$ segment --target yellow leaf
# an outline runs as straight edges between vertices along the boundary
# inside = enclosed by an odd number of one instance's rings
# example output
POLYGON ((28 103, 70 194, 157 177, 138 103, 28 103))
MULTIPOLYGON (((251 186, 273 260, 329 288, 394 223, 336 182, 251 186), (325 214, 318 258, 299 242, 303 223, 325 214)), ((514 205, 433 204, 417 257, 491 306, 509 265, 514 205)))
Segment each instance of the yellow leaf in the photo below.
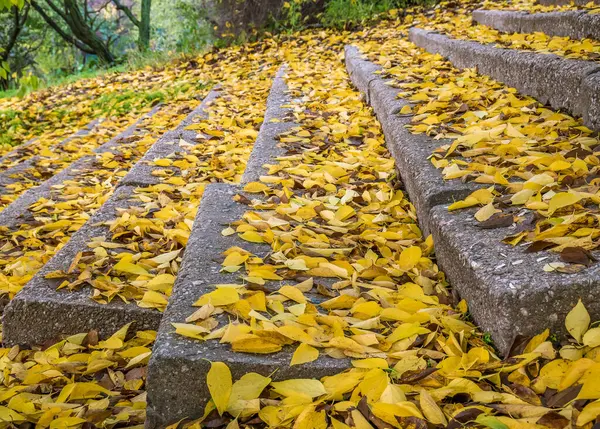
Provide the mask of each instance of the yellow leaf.
POLYGON ((137 265, 127 261, 123 259, 114 265, 113 269, 116 271, 130 274, 139 275, 149 275, 148 271, 141 267, 137 265))
POLYGON ((254 231, 246 231, 241 234, 239 234, 239 237, 246 241, 256 243, 264 243, 264 241, 260 234, 254 231))
POLYGON ((239 293, 235 288, 231 287, 221 287, 200 297, 193 305, 196 306, 202 306, 206 304, 210 304, 216 307, 220 306, 224 306, 236 303, 239 299, 239 293))
POLYGON ((298 303, 302 304, 307 302, 306 298, 300 290, 292 286, 285 285, 279 289, 278 293, 298 303))
POLYGON ((232 342, 232 350, 235 352, 241 352, 261 354, 268 354, 277 352, 281 350, 282 346, 273 342, 265 340, 261 338, 255 337, 247 337, 232 342))
POLYGON ((435 425, 447 425, 447 420, 443 412, 429 393, 424 389, 420 393, 419 403, 422 411, 426 419, 431 423, 435 425))
POLYGON ((311 398, 314 398, 323 395, 327 393, 324 386, 319 380, 311 379, 292 379, 283 381, 270 383, 274 391, 274 392, 283 396, 286 397, 301 395, 305 395, 311 398))
POLYGON ((307 344, 303 343, 298 346, 293 355, 291 361, 290 366, 303 364, 306 363, 311 362, 317 359, 319 355, 319 350, 307 344))
POLYGON ((600 401, 595 401, 585 406, 577 418, 576 425, 580 427, 585 425, 590 422, 596 419, 600 414, 600 401))
POLYGON ((222 264, 224 266, 237 266, 242 264, 249 258, 249 254, 242 254, 236 251, 235 251, 227 255, 227 256, 222 264))
POLYGON ((412 246, 403 250, 400 255, 399 264, 401 269, 406 271, 410 270, 416 266, 422 256, 422 252, 419 246, 412 246))
POLYGON ((557 210, 574 204, 580 201, 584 197, 576 192, 572 191, 570 192, 563 192, 555 194, 550 200, 549 203, 548 213, 551 215, 557 210))
POLYGON ((193 324, 177 323, 172 323, 173 327, 177 330, 175 332, 180 335, 195 339, 202 340, 204 339, 204 335, 210 332, 210 331, 203 327, 198 325, 193 324))
POLYGON ((586 346, 593 348, 599 346, 600 346, 600 327, 596 327, 588 330, 583 337, 583 344, 586 346))
POLYGON ((165 167, 172 165, 172 161, 171 160, 166 158, 161 158, 163 159, 156 159, 155 158, 154 163, 156 166, 165 167))
POLYGON ((583 335, 588 329, 590 322, 590 316, 581 300, 579 300, 575 307, 569 312, 566 318, 565 323, 566 327, 568 331, 573 337, 577 342, 581 342, 583 335))
POLYGON ((232 379, 230 370, 225 363, 219 362, 211 362, 211 366, 207 376, 207 385, 213 401, 220 415, 221 415, 226 411, 232 391, 232 379))
POLYGON ((268 186, 262 183, 258 182, 250 182, 243 187, 244 191, 250 193, 261 193, 266 191, 270 189, 269 188, 268 186))
POLYGON ((494 207, 492 202, 491 202, 481 208, 476 212, 474 216, 479 222, 483 222, 487 220, 491 217, 496 213, 501 212, 501 210, 497 209, 494 207))

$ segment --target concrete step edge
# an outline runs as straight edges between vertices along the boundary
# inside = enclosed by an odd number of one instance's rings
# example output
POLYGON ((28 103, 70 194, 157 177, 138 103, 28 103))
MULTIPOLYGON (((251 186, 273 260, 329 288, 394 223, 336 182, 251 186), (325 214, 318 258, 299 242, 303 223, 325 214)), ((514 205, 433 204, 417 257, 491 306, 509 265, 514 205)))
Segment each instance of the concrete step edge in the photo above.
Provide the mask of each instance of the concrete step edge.
POLYGON ((477 9, 472 14, 474 22, 488 26, 505 33, 527 33, 542 32, 549 36, 567 37, 578 40, 588 38, 600 40, 600 15, 590 14, 583 10, 558 12, 531 13, 520 11, 477 9))
POLYGON ((215 284, 234 283, 238 275, 221 272, 222 253, 229 248, 237 245, 259 256, 266 257, 271 251, 271 246, 246 242, 235 236, 224 237, 220 232, 231 223, 241 218, 249 207, 232 200, 234 195, 242 192, 243 184, 256 180, 265 172, 262 165, 282 154, 283 150, 277 147, 279 133, 296 126, 289 118, 292 110, 287 107, 287 86, 283 78, 286 69, 281 68, 274 79, 268 100, 266 114, 240 186, 228 184, 210 184, 205 190, 175 285, 161 324, 149 366, 147 383, 148 401, 146 428, 151 429, 164 427, 183 418, 199 416, 210 396, 205 382, 210 360, 227 362, 235 380, 247 372, 256 372, 279 379, 296 378, 317 378, 341 371, 348 367, 348 362, 323 356, 316 361, 303 365, 290 367, 289 363, 293 352, 292 347, 270 355, 234 353, 228 345, 213 341, 200 342, 175 334, 172 323, 185 323, 185 318, 194 312, 193 303, 202 295, 214 289, 215 284), (286 118, 286 122, 272 122, 273 118, 279 121, 286 118))

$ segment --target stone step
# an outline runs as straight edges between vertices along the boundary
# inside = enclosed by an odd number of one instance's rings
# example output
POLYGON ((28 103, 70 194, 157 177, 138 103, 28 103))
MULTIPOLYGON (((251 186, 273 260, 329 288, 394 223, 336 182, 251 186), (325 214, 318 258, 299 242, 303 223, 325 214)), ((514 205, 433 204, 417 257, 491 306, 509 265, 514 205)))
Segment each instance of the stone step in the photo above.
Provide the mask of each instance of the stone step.
POLYGON ((542 5, 549 6, 558 6, 569 5, 573 3, 577 6, 582 6, 586 5, 591 2, 592 3, 600 4, 600 0, 537 0, 537 3, 542 5))
POLYGON ((588 38, 600 40, 600 14, 590 14, 583 10, 558 12, 536 13, 531 13, 520 11, 498 10, 488 10, 480 9, 473 12, 473 20, 480 24, 488 26, 505 33, 528 33, 541 32, 551 36, 567 37, 578 40, 588 38))
POLYGON ((387 144, 396 161, 403 182, 417 209, 421 228, 430 232, 434 240, 437 261, 445 273, 454 291, 468 302, 470 312, 482 331, 491 333, 495 344, 501 353, 507 353, 517 335, 533 336, 548 328, 557 333, 565 333, 564 322, 566 315, 581 298, 594 318, 600 316, 600 266, 595 266, 577 274, 564 274, 543 271, 544 264, 560 261, 557 253, 526 253, 524 246, 514 247, 502 243, 503 238, 515 231, 515 226, 495 229, 481 229, 473 218, 476 209, 449 213, 448 206, 452 201, 464 198, 464 193, 476 189, 457 180, 444 181, 439 170, 435 169, 428 159, 431 149, 442 143, 425 136, 411 134, 405 127, 411 120, 397 115, 398 106, 408 103, 396 97, 398 90, 391 88, 381 76, 373 73, 379 68, 363 58, 355 47, 346 47, 346 64, 353 82, 365 95, 375 112, 383 128, 387 144), (438 198, 426 197, 431 191, 428 186, 442 187, 438 198))
MULTIPOLYGON (((96 155, 89 155, 81 158, 73 163, 68 167, 36 187, 30 188, 25 192, 16 200, 0 212, 0 225, 6 227, 11 228, 31 220, 32 215, 28 210, 31 205, 42 198, 51 199, 52 192, 53 188, 60 185, 66 181, 77 177, 84 171, 88 171, 95 168, 96 155)), ((99 154, 106 152, 118 153, 119 147, 123 146, 123 142, 135 134, 141 123, 155 115, 161 109, 162 105, 157 105, 152 110, 142 117, 132 125, 109 141, 95 149, 95 152, 99 154)))
MULTIPOLYGON (((146 428, 162 428, 183 418, 201 416, 205 405, 210 397, 205 380, 211 361, 222 361, 227 363, 235 380, 249 372, 254 372, 280 380, 292 378, 317 378, 341 371, 348 367, 348 362, 324 356, 313 362, 298 366, 289 366, 293 347, 269 355, 234 353, 229 345, 213 341, 201 342, 176 334, 171 323, 185 323, 185 319, 195 310, 193 303, 202 295, 213 290, 215 284, 234 283, 240 275, 221 272, 224 251, 233 246, 240 246, 258 256, 265 257, 272 251, 269 245, 248 243, 235 236, 224 237, 220 232, 231 223, 240 219, 248 209, 245 205, 232 201, 233 196, 242 192, 241 186, 222 184, 212 184, 206 188, 187 247, 179 274, 161 324, 149 366, 147 386, 148 400, 146 428)), ((282 120, 292 115, 291 109, 285 107, 287 87, 281 69, 275 79, 268 99, 266 114, 244 174, 242 184, 257 180, 265 171, 261 165, 272 162, 284 151, 277 147, 276 135, 297 126, 292 122, 282 120)), ((268 290, 276 290, 277 285, 267 283, 268 290)), ((317 296, 311 298, 318 303, 317 296)))
POLYGON ((353 46, 347 46, 345 50, 345 59, 347 71, 353 83, 366 97, 367 102, 372 106, 381 124, 385 134, 387 147, 392 154, 396 162, 396 167, 403 179, 403 183, 411 197, 411 201, 415 207, 422 231, 425 235, 429 235, 428 214, 434 206, 451 202, 464 198, 483 185, 471 183, 453 182, 444 181, 439 172, 431 163, 428 158, 436 148, 452 143, 447 139, 434 140, 423 134, 412 134, 406 127, 410 122, 410 117, 397 116, 402 107, 410 103, 396 97, 400 90, 390 87, 385 80, 375 73, 380 70, 379 66, 363 59, 358 49, 353 46))
MULTIPOLYGON (((118 209, 126 209, 142 204, 138 199, 131 199, 138 187, 129 185, 140 181, 151 183, 156 178, 134 179, 131 171, 118 183, 115 191, 102 207, 73 235, 68 242, 25 286, 6 307, 3 316, 3 340, 6 345, 35 345, 61 336, 84 332, 94 329, 103 337, 110 335, 127 323, 133 323, 133 328, 138 330, 157 329, 162 315, 158 310, 139 307, 135 302, 126 303, 117 298, 113 299, 109 304, 101 304, 91 299, 90 289, 84 288, 72 291, 56 290, 62 279, 47 279, 46 274, 58 270, 67 271, 78 253, 91 250, 87 245, 92 237, 109 236, 109 228, 101 223, 114 219, 118 209)), ((153 145, 171 144, 172 148, 178 147, 176 139, 195 118, 203 116, 208 102, 202 102, 175 130, 165 133, 153 145)), ((102 150, 116 150, 119 139, 104 146, 102 150)), ((210 93, 209 98, 214 98, 214 94, 210 93)), ((146 173, 151 175, 152 169, 146 173)))
MULTIPOLYGON (((0 158, 0 169, 4 169, 12 166, 36 154, 35 153, 34 149, 40 142, 40 137, 34 137, 16 147, 2 156, 0 158)), ((79 130, 66 137, 57 130, 49 136, 45 134, 43 139, 47 141, 56 138, 60 139, 59 143, 50 147, 52 148, 65 144, 77 137, 88 134, 93 127, 103 122, 103 118, 98 118, 91 121, 79 130)))
MULTIPOLYGON (((0 193, 6 192, 6 186, 21 182, 25 179, 18 177, 29 169, 34 168, 39 161, 44 158, 39 155, 34 155, 20 162, 19 157, 25 154, 35 141, 28 143, 23 148, 19 147, 7 154, 2 158, 5 162, 12 161, 13 164, 0 173, 0 193)), ((101 121, 97 119, 92 121, 87 125, 73 134, 53 145, 48 148, 52 152, 59 150, 66 145, 75 139, 86 136, 93 132, 96 127, 101 126, 101 121)), ((32 178, 33 182, 36 180, 32 178)))
POLYGON ((437 53, 447 58, 457 68, 476 68, 480 74, 488 75, 493 78, 517 89, 522 93, 533 97, 542 103, 547 104, 556 109, 562 109, 576 116, 582 117, 585 125, 594 130, 600 130, 600 63, 569 59, 550 54, 499 48, 470 41, 454 39, 441 34, 413 27, 409 33, 410 40, 418 46, 432 53, 437 53))

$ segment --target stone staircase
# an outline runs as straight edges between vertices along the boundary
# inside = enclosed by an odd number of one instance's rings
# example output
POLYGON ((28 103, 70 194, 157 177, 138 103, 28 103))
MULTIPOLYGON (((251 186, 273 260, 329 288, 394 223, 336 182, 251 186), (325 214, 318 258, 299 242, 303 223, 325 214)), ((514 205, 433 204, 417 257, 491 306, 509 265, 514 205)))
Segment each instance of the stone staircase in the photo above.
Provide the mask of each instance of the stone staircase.
MULTIPOLYGON (((89 287, 58 289, 82 256, 89 252, 92 238, 110 236, 115 214, 141 215, 145 200, 137 197, 143 189, 159 186, 165 177, 186 179, 186 170, 173 166, 169 177, 155 160, 193 157, 190 142, 209 138, 193 126, 207 117, 207 108, 222 95, 217 86, 178 125, 141 149, 139 143, 153 117, 170 108, 161 104, 91 155, 81 158, 47 180, 28 190, 0 213, 0 224, 12 229, 32 220, 31 206, 41 198, 49 199, 65 183, 94 172, 103 154, 121 155, 125 149, 137 151, 126 172, 106 189, 106 199, 80 228, 72 231, 67 242, 7 305, 3 317, 3 341, 8 346, 41 344, 53 338, 95 329, 104 338, 129 322, 135 330, 159 330, 148 372, 148 428, 160 428, 182 419, 201 416, 210 395, 205 381, 211 361, 226 361, 236 379, 251 371, 270 376, 277 369, 273 379, 317 378, 345 370, 350 362, 325 356, 302 366, 289 366, 293 350, 289 347, 272 354, 234 353, 228 345, 215 340, 197 341, 175 333, 176 327, 191 315, 194 303, 217 285, 232 285, 240 275, 222 271, 223 252, 236 245, 266 260, 272 248, 221 234, 222 230, 241 219, 248 210, 247 201, 257 197, 244 192, 244 186, 269 175, 269 167, 287 156, 277 137, 297 127, 297 113, 293 108, 285 78, 287 66, 282 66, 274 77, 264 117, 240 184, 211 183, 206 186, 185 251, 178 254, 181 262, 165 312, 161 313, 162 304, 147 308, 138 305, 139 298, 103 300, 91 295, 89 287)), ((475 208, 450 214, 447 206, 490 184, 445 179, 429 160, 433 152, 453 141, 410 132, 411 117, 399 113, 411 104, 382 72, 382 68, 365 58, 359 47, 350 45, 345 47, 345 66, 352 82, 376 114, 402 182, 415 207, 422 232, 433 236, 437 261, 458 296, 465 298, 476 323, 491 334, 500 353, 508 353, 517 335, 531 336, 548 327, 560 333, 565 315, 581 297, 593 316, 600 316, 600 269, 598 265, 576 274, 545 272, 542 266, 559 258, 555 255, 528 254, 523 247, 509 247, 501 242, 514 223, 491 229, 481 228, 473 218, 475 208)), ((548 105, 580 117, 589 128, 600 131, 600 62, 575 60, 544 53, 504 49, 413 27, 408 35, 411 42, 429 52, 443 55, 457 68, 473 68, 548 105)), ((509 11, 476 10, 472 19, 505 32, 537 32, 574 38, 599 38, 600 16, 578 12, 530 13, 509 11)), ((279 282, 268 282, 261 290, 268 294, 277 291, 279 282)), ((310 292, 305 295, 316 304, 324 299, 320 294, 310 292)), ((1 178, 26 165, 26 161, 0 173, 1 178)), ((326 284, 332 279, 318 278, 326 284)))

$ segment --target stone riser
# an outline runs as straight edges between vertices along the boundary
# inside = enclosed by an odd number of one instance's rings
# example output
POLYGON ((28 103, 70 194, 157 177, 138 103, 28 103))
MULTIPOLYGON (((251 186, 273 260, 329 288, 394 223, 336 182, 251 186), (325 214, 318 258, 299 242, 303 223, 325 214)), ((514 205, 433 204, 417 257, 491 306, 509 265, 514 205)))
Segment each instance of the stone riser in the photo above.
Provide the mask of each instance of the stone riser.
MULTIPOLYGON (((0 193, 2 193, 2 188, 11 184, 20 182, 23 179, 11 177, 22 173, 31 168, 35 167, 36 164, 44 158, 37 155, 35 155, 22 161, 6 169, 0 173, 0 193)), ((73 140, 82 137, 89 135, 100 122, 99 120, 93 120, 83 128, 56 144, 50 147, 49 150, 54 151, 59 149, 73 140)), ((2 159, 9 159, 15 156, 21 148, 18 148, 3 157, 2 159)), ((26 143, 25 142, 26 147, 35 143, 35 141, 31 141, 26 143)))
MULTIPOLYGON (((348 367, 348 362, 324 356, 313 362, 299 366, 290 367, 289 363, 293 352, 292 346, 277 353, 268 355, 237 353, 232 352, 230 346, 216 341, 196 341, 174 333, 173 322, 184 322, 194 309, 192 305, 200 296, 214 289, 214 284, 233 283, 239 275, 221 272, 222 253, 232 246, 239 246, 259 256, 266 257, 271 251, 271 246, 248 243, 234 236, 224 237, 220 231, 230 223, 239 220, 248 209, 245 205, 232 201, 232 196, 241 192, 242 186, 222 184, 213 184, 206 187, 174 288, 162 321, 149 366, 147 387, 148 403, 146 427, 151 429, 164 427, 183 418, 200 416, 210 396, 205 381, 210 366, 209 361, 222 361, 227 363, 235 380, 248 372, 255 372, 281 380, 291 378, 317 378, 341 371, 348 367)), ((258 180, 265 171, 262 165, 276 162, 275 158, 285 152, 277 146, 276 136, 296 126, 293 122, 283 120, 291 115, 291 109, 280 107, 287 102, 286 95, 287 87, 283 79, 283 67, 274 80, 268 100, 265 117, 242 179, 242 184, 258 180)))
POLYGON ((537 0, 537 3, 548 6, 555 6, 568 5, 572 3, 572 1, 575 5, 582 6, 588 4, 590 1, 594 3, 600 4, 600 0, 537 0))

